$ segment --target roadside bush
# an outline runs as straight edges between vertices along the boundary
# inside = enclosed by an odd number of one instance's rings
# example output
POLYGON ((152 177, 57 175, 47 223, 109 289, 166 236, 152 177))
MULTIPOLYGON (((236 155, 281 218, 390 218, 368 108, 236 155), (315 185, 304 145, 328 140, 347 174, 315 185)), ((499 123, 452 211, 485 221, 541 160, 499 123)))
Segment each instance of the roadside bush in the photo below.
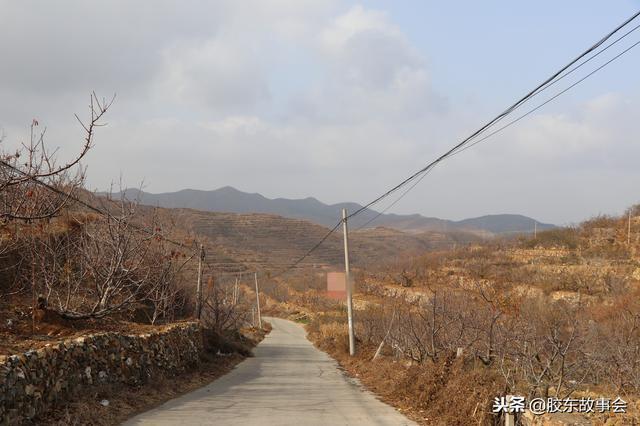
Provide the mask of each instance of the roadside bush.
POLYGON ((221 354, 231 354, 236 353, 246 357, 253 356, 251 349, 252 345, 237 331, 232 332, 220 333, 219 331, 208 328, 203 328, 203 341, 205 350, 209 353, 214 355, 221 354))

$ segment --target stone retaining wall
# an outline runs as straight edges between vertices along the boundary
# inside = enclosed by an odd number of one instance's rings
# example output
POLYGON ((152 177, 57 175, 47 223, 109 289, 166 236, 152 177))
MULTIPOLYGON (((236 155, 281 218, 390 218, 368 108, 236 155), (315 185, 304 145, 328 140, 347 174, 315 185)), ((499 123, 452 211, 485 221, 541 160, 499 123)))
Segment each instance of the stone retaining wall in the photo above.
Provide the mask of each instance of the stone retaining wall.
POLYGON ((0 355, 0 425, 19 423, 31 419, 57 405, 61 405, 92 385, 111 383, 139 384, 164 371, 174 374, 185 370, 197 364, 203 349, 202 331, 197 323, 190 322, 171 325, 161 331, 140 335, 125 335, 114 333, 89 335, 21 354, 4 357, 0 355))

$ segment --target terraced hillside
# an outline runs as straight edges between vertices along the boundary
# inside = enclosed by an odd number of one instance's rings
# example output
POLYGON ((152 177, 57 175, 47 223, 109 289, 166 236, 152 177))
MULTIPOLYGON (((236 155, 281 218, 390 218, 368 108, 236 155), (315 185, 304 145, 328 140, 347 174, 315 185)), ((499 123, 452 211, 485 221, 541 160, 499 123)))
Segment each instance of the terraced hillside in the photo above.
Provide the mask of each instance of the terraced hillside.
POLYGON ((479 244, 471 244, 457 249, 426 253, 415 258, 408 257, 394 261, 383 262, 368 271, 372 281, 393 285, 394 276, 404 270, 416 289, 433 287, 473 289, 479 283, 486 283, 493 287, 504 286, 522 294, 545 297, 550 300, 580 301, 584 303, 600 303, 616 295, 640 288, 640 207, 635 206, 630 209, 632 214, 619 217, 596 217, 574 228, 554 229, 538 233, 537 238, 527 237, 504 239, 491 239, 479 244))
MULTIPOLYGON (((304 220, 287 218, 268 214, 241 214, 208 212, 186 209, 177 209, 173 212, 179 224, 189 232, 206 237, 207 262, 217 265, 218 269, 234 271, 243 269, 242 264, 249 267, 275 270, 297 259, 309 250, 328 232, 328 228, 304 220)), ((418 254, 432 248, 443 248, 478 239, 471 233, 446 233, 430 232, 416 235, 383 228, 377 228, 351 232, 351 248, 354 265, 361 265, 410 254, 418 254)), ((343 259, 342 232, 336 232, 327 239, 324 244, 301 263, 300 267, 336 265, 342 264, 343 259)))

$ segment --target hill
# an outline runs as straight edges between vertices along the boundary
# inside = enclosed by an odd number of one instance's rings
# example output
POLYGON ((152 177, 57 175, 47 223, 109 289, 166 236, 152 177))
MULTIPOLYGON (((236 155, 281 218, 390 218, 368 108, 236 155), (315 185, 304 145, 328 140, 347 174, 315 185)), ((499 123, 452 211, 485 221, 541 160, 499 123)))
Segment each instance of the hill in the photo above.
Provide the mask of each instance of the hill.
MULTIPOLYGON (((248 214, 209 212, 187 209, 175 209, 164 212, 171 214, 174 220, 185 232, 196 234, 207 239, 207 262, 218 271, 243 271, 246 267, 253 268, 277 270, 302 256, 328 232, 327 228, 305 220, 288 218, 271 214, 253 213, 248 214)), ((469 232, 445 233, 431 231, 418 234, 411 234, 392 229, 379 227, 374 229, 366 229, 349 233, 353 264, 361 266, 404 256, 420 254, 427 250, 449 248, 459 244, 478 240, 477 236, 469 232)), ((343 261, 343 250, 342 233, 336 232, 317 250, 312 253, 300 266, 334 266, 341 265, 343 261)))
MULTIPOLYGON (((289 199, 283 198, 269 199, 257 193, 247 193, 228 186, 215 190, 208 191, 188 189, 169 193, 151 194, 134 188, 123 191, 128 199, 137 199, 143 204, 168 208, 182 208, 213 212, 238 213, 258 213, 271 214, 290 218, 307 220, 322 226, 333 226, 341 216, 341 209, 346 208, 350 213, 363 207, 356 203, 348 202, 329 205, 311 197, 303 199, 289 199)), ((375 210, 367 209, 351 221, 352 230, 363 226, 368 229, 380 226, 417 234, 429 231, 443 232, 456 231, 471 231, 484 234, 531 233, 536 222, 538 230, 552 229, 554 225, 538 222, 526 216, 510 214, 491 215, 455 221, 423 216, 418 214, 410 215, 384 214, 371 223, 367 223, 378 214, 375 210)))

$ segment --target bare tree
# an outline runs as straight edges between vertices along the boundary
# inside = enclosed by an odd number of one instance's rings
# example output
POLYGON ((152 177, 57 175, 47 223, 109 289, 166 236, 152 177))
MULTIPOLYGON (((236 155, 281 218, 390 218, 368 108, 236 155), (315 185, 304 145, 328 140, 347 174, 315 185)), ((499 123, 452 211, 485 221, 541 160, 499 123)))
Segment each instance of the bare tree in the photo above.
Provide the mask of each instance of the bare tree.
MULTIPOLYGON (((101 120, 113 101, 99 100, 94 92, 90 99, 90 117, 85 123, 78 118, 85 132, 84 142, 79 152, 69 161, 60 165, 57 160, 57 151, 48 149, 45 142, 46 128, 40 132, 40 123, 34 119, 31 124, 28 142, 22 142, 16 150, 10 151, 1 148, 4 138, 0 138, 0 260, 6 259, 8 264, 1 265, 12 272, 13 277, 10 282, 19 282, 18 291, 29 283, 21 273, 20 265, 29 257, 24 255, 26 246, 34 246, 33 236, 42 231, 33 227, 33 223, 47 221, 60 214, 73 198, 77 196, 84 182, 84 169, 79 164, 93 145, 96 128, 102 125, 101 120)), ((0 295, 14 292, 16 287, 4 284, 0 289, 0 295)), ((35 284, 30 284, 35 293, 35 284)))
POLYGON ((87 214, 72 228, 60 231, 58 235, 50 229, 34 237, 32 248, 33 258, 38 269, 37 274, 42 285, 49 305, 65 318, 70 319, 99 318, 124 309, 136 302, 166 297, 167 293, 157 288, 167 283, 168 278, 173 278, 174 265, 167 266, 164 259, 157 257, 158 252, 156 247, 162 236, 154 213, 147 219, 151 232, 142 232, 136 222, 141 219, 137 213, 135 204, 123 198, 118 202, 110 202, 109 213, 104 215, 87 214))
POLYGON ((236 330, 248 323, 251 303, 241 294, 239 298, 234 297, 234 285, 229 282, 222 281, 216 282, 213 276, 210 276, 206 285, 203 303, 202 320, 206 327, 221 333, 230 330, 236 330))
POLYGON ((149 263, 150 261, 151 274, 145 284, 148 288, 143 292, 146 296, 142 303, 151 305, 152 310, 149 320, 153 325, 160 319, 173 320, 179 312, 183 310, 187 299, 184 288, 180 284, 180 280, 184 278, 185 267, 196 255, 195 250, 189 257, 181 250, 165 240, 156 241, 150 252, 149 263))
POLYGON ((84 143, 79 153, 71 160, 59 166, 56 158, 57 150, 48 150, 45 141, 46 129, 39 131, 39 122, 34 119, 31 124, 29 141, 25 142, 14 152, 9 153, 0 151, 0 218, 3 224, 15 219, 27 221, 48 219, 59 214, 77 193, 84 181, 84 169, 79 164, 93 145, 96 128, 102 126, 101 120, 114 101, 99 100, 94 92, 91 96, 90 107, 90 118, 86 123, 77 118, 85 132, 84 143))
POLYGON ((549 306, 540 300, 536 303, 532 303, 524 309, 520 334, 518 341, 516 362, 518 363, 520 373, 529 386, 529 395, 549 396, 551 388, 556 397, 568 397, 578 385, 583 382, 589 372, 585 369, 586 365, 586 358, 583 350, 585 332, 584 323, 578 316, 579 307, 574 307, 562 302, 555 303, 549 306))
POLYGON ((87 277, 88 271, 85 264, 82 260, 81 254, 82 229, 83 223, 76 218, 74 226, 54 232, 50 227, 41 226, 33 226, 27 259, 36 269, 38 279, 33 284, 34 293, 42 292, 48 305, 59 312, 69 312, 74 310, 76 305, 82 304, 78 298, 84 294, 82 286, 87 277))
POLYGON ((500 289, 495 286, 485 284, 485 283, 476 282, 476 289, 477 293, 476 300, 481 304, 479 309, 476 311, 478 315, 475 323, 478 330, 484 335, 483 342, 483 347, 477 353, 477 357, 486 365, 492 364, 495 358, 495 352, 497 344, 497 337, 499 332, 500 320, 505 313, 505 308, 508 303, 504 289, 500 289))

